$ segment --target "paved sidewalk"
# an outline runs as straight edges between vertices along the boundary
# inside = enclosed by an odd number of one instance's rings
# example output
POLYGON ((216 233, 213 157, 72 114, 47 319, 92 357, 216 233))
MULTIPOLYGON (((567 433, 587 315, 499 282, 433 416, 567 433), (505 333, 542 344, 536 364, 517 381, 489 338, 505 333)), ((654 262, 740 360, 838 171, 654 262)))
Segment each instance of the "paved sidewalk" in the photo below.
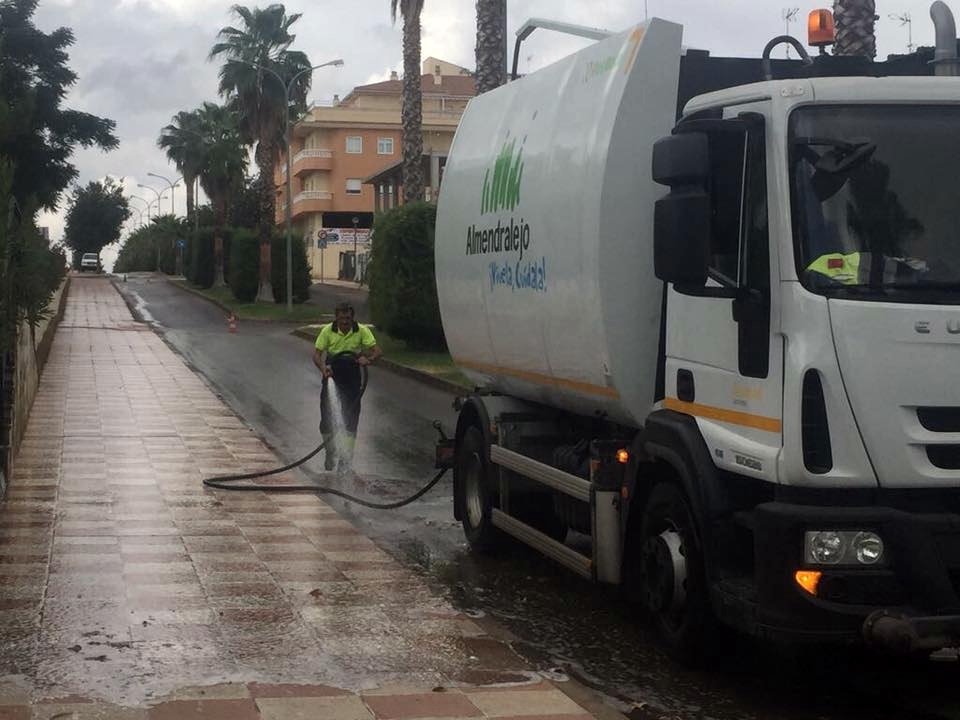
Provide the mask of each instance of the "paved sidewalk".
POLYGON ((592 717, 583 707, 531 669, 508 647, 433 593, 416 573, 399 565, 316 496, 208 491, 199 482, 206 475, 276 466, 277 459, 151 330, 134 320, 108 279, 77 277, 72 284, 64 321, 58 331, 7 497, 0 510, 0 720, 35 718, 192 718, 364 718, 556 717, 571 720, 592 717))

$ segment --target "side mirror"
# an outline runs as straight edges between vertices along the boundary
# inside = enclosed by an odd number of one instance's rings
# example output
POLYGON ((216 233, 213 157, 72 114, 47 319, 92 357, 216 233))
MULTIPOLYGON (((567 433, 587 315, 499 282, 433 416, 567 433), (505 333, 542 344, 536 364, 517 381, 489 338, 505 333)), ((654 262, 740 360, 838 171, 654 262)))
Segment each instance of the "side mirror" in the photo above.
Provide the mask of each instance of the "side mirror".
POLYGON ((655 203, 654 232, 654 269, 657 277, 678 287, 702 287, 706 284, 710 259, 711 215, 711 198, 706 188, 710 173, 709 143, 706 133, 691 132, 669 136, 656 142, 653 149, 653 178, 655 182, 670 186, 670 193, 655 203))
POLYGON ((674 188, 689 185, 705 185, 710 175, 710 160, 708 136, 701 132, 688 132, 669 136, 660 139, 653 146, 652 174, 654 182, 674 188))
POLYGON ((711 207, 710 196, 703 190, 690 189, 682 192, 674 191, 655 203, 654 224, 654 274, 663 281, 672 283, 680 289, 685 286, 702 287, 706 284, 710 259, 711 207))

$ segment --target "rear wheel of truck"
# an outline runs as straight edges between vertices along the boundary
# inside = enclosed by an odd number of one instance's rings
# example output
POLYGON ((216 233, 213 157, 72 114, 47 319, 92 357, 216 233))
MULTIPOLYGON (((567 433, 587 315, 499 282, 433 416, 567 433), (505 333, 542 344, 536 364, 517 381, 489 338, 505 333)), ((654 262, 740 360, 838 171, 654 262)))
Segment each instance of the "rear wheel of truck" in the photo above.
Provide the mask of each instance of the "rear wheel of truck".
POLYGON ((467 429, 460 443, 456 460, 456 469, 458 484, 461 489, 463 514, 462 523, 465 535, 472 549, 481 552, 491 552, 496 546, 499 539, 498 532, 492 523, 492 511, 493 505, 491 476, 488 450, 481 431, 476 426, 467 429))
POLYGON ((698 658, 706 646, 711 625, 711 618, 702 549, 695 528, 693 517, 687 499, 677 485, 667 482, 656 485, 652 490, 643 512, 640 551, 641 597, 669 653, 678 660, 689 663, 698 658))

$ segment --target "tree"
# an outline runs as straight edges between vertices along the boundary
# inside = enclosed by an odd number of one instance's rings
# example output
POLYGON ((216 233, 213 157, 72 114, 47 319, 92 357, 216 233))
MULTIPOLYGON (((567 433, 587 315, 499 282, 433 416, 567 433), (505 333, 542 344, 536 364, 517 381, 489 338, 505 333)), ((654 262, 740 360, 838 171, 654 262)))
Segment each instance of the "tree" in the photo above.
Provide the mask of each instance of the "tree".
POLYGON ((403 48, 404 68, 401 117, 402 123, 402 142, 403 158, 402 175, 405 202, 415 202, 424 198, 422 118, 421 49, 421 27, 420 18, 425 0, 391 0, 391 18, 395 23, 398 9, 403 19, 403 48))
POLYGON ((506 0, 476 0, 477 32, 475 55, 476 59, 476 75, 477 93, 481 94, 504 84, 507 80, 506 69, 506 0))
POLYGON ((259 186, 256 180, 247 180, 242 188, 235 193, 230 203, 229 216, 229 224, 234 227, 255 229, 259 226, 260 218, 259 193, 259 186))
POLYGON ((836 34, 835 55, 861 56, 872 60, 876 55, 875 22, 877 18, 875 0, 834 0, 834 14, 836 25, 836 34))
POLYGON ((114 268, 114 273, 122 273, 142 271, 156 271, 171 274, 176 270, 176 241, 189 235, 190 221, 168 214, 155 219, 148 225, 137 229, 130 233, 120 249, 114 268))
POLYGON ((296 37, 290 31, 291 26, 300 18, 300 14, 287 15, 283 4, 273 4, 264 9, 233 6, 233 12, 242 22, 242 27, 224 27, 218 34, 219 42, 211 49, 210 58, 226 58, 220 70, 220 92, 238 114, 240 131, 247 144, 256 144, 255 160, 259 169, 260 215, 259 237, 261 258, 260 269, 261 286, 259 295, 261 299, 272 299, 270 256, 270 243, 275 221, 275 191, 274 174, 283 142, 284 112, 296 117, 306 111, 306 98, 311 82, 309 70, 311 65, 306 53, 289 49, 296 37), (286 85, 302 71, 291 93, 291 105, 287 106, 286 85))
POLYGON ((39 207, 55 209, 60 194, 77 176, 77 169, 69 162, 75 147, 97 147, 108 150, 117 146, 114 121, 61 107, 62 101, 78 77, 66 65, 68 57, 66 50, 73 42, 73 34, 68 28, 60 28, 48 34, 37 29, 32 20, 38 0, 3 0, 0 4, 0 105, 10 110, 0 117, 0 154, 12 162, 14 170, 13 193, 20 205, 26 207, 30 198, 34 198, 39 207))
POLYGON ((241 139, 237 116, 230 108, 206 102, 198 112, 203 139, 202 162, 200 169, 200 182, 212 205, 214 216, 214 261, 215 267, 214 286, 224 285, 223 235, 228 219, 229 206, 232 195, 243 190, 247 164, 247 155, 241 139))
POLYGON ((102 248, 119 240, 123 224, 130 215, 128 201, 124 194, 122 186, 109 179, 105 181, 92 181, 85 186, 76 188, 70 198, 65 230, 65 242, 74 252, 74 266, 78 265, 80 254, 91 252, 99 253, 102 248))
POLYGON ((187 209, 187 216, 193 218, 195 201, 194 194, 194 184, 199 175, 202 162, 203 138, 200 129, 200 121, 197 110, 179 112, 174 116, 171 124, 164 127, 158 140, 158 146, 165 151, 168 158, 182 175, 186 187, 187 209))

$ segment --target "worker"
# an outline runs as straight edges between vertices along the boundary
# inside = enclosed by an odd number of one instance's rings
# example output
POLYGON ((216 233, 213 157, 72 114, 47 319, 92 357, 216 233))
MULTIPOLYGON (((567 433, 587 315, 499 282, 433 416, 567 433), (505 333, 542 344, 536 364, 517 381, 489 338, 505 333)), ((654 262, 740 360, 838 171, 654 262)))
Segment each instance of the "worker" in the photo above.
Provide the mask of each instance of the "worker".
POLYGON ((323 375, 321 399, 321 418, 320 429, 325 443, 325 470, 343 473, 352 472, 352 461, 360 412, 362 373, 361 368, 377 360, 382 353, 370 328, 356 322, 354 309, 348 302, 336 305, 334 322, 323 326, 316 340, 313 362, 323 375), (337 396, 339 408, 333 407, 333 392, 337 396))
POLYGON ((807 266, 807 272, 838 284, 846 285, 865 284, 866 280, 865 275, 869 273, 870 267, 869 259, 864 264, 863 259, 863 253, 857 252, 846 254, 836 252, 821 255, 807 266))

